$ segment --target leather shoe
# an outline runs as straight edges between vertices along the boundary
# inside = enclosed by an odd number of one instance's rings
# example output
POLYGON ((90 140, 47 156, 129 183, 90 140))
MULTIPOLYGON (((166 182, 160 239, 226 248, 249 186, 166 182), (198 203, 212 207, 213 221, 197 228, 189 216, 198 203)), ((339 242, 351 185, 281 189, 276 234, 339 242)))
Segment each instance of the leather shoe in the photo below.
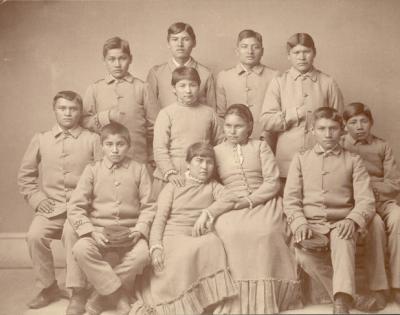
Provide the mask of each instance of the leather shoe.
POLYGON ((85 309, 88 315, 100 315, 105 308, 103 301, 104 300, 104 296, 102 296, 95 291, 93 291, 86 304, 85 309))
POLYGON ((384 309, 387 305, 387 301, 385 293, 383 290, 379 290, 381 291, 372 291, 372 295, 374 299, 375 297, 376 302, 376 306, 378 311, 384 309))
POLYGON ((356 294, 354 297, 353 305, 357 310, 368 313, 374 313, 380 310, 378 306, 377 301, 373 296, 363 295, 356 294))
POLYGON ((400 305, 400 289, 399 289, 395 288, 397 289, 392 289, 392 293, 393 299, 396 303, 400 305))
POLYGON ((85 307, 87 296, 86 290, 83 289, 79 290, 73 289, 73 291, 66 310, 66 315, 83 315, 85 312, 85 307))
POLYGON ((41 291, 35 298, 30 301, 27 305, 29 308, 34 309, 42 308, 59 299, 60 299, 60 290, 57 284, 57 282, 54 282, 51 286, 43 289, 41 291))
POLYGON ((335 296, 333 304, 333 314, 349 314, 349 306, 347 294, 341 293, 339 293, 335 295, 335 296))

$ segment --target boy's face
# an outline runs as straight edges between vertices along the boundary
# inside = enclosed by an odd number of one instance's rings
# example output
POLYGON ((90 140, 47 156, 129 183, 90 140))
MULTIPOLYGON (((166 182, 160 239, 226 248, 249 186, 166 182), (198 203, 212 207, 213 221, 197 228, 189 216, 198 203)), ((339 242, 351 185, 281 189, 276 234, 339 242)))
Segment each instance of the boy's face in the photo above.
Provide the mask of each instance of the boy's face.
POLYGON ((350 118, 346 123, 345 127, 348 132, 353 139, 358 140, 366 140, 369 136, 371 131, 372 125, 372 124, 370 120, 366 115, 362 114, 361 115, 357 115, 350 118))
POLYGON ((66 130, 75 128, 79 123, 81 116, 82 111, 80 106, 76 102, 68 100, 63 98, 58 98, 54 106, 54 111, 57 122, 62 129, 66 130))
POLYGON ((199 93, 199 89, 200 89, 199 85, 196 81, 185 79, 178 81, 173 89, 173 90, 177 97, 178 102, 179 102, 184 105, 191 105, 195 103, 198 99, 199 93))
POLYGON ((175 59, 186 59, 190 57, 192 50, 195 46, 195 43, 188 33, 185 31, 182 32, 177 34, 174 34, 170 35, 168 42, 168 46, 172 54, 175 59))
POLYGON ((298 44, 290 50, 288 55, 288 59, 291 63, 291 65, 301 73, 306 73, 311 69, 313 65, 313 61, 315 57, 315 53, 313 49, 311 48, 306 47, 302 45, 298 44))
POLYGON ((252 67, 259 64, 261 59, 263 55, 263 48, 259 41, 255 38, 249 37, 251 38, 246 38, 240 41, 237 48, 236 47, 236 52, 239 58, 239 60, 242 64, 247 66, 252 67))
POLYGON ((116 49, 111 49, 107 51, 107 54, 104 59, 104 62, 107 70, 114 78, 119 79, 125 77, 128 72, 128 70, 132 60, 131 56, 124 52, 123 51, 123 50, 119 48, 114 48, 116 49))
POLYGON ((334 148, 338 143, 342 133, 341 127, 339 123, 331 119, 323 118, 319 118, 314 124, 313 133, 318 144, 325 150, 329 150, 334 148))
POLYGON ((113 134, 115 135, 110 135, 105 138, 102 144, 103 153, 106 158, 111 162, 114 164, 119 163, 124 160, 129 150, 129 146, 126 140, 119 134, 113 134))
POLYGON ((214 168, 214 161, 212 158, 208 157, 195 156, 192 159, 188 164, 189 170, 190 175, 194 177, 203 181, 208 181, 206 180, 210 179, 213 174, 214 168))

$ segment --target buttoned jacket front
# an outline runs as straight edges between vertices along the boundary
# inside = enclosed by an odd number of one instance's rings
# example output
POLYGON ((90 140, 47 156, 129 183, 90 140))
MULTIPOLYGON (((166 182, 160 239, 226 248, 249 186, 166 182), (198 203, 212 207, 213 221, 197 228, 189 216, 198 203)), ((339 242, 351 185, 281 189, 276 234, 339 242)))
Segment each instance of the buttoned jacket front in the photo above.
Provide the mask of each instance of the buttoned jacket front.
POLYGON ((330 107, 336 109, 341 113, 343 110, 343 98, 342 94, 334 80, 326 74, 314 68, 306 74, 302 74, 294 68, 291 68, 280 75, 273 78, 267 90, 264 101, 261 114, 260 121, 262 128, 268 131, 278 133, 278 137, 276 147, 276 156, 280 172, 282 177, 286 177, 290 163, 294 154, 301 149, 307 149, 313 147, 314 141, 311 131, 312 123, 312 114, 318 107, 330 107), (298 111, 301 106, 306 112, 306 117, 299 120, 298 111))
POLYGON ((272 79, 278 72, 264 65, 260 64, 254 67, 249 71, 240 63, 232 68, 219 72, 217 79, 217 87, 216 91, 217 99, 217 113, 219 117, 223 118, 228 107, 233 104, 243 104, 249 107, 252 113, 254 120, 254 125, 252 135, 253 138, 258 139, 263 135, 262 129, 260 125, 259 120, 266 91, 269 84, 272 79))
POLYGON ((41 201, 48 199, 55 201, 54 211, 48 214, 40 213, 47 217, 54 217, 66 211, 66 205, 70 198, 72 192, 75 188, 82 172, 87 164, 95 160, 100 158, 101 153, 99 136, 81 127, 76 128, 68 131, 64 131, 56 124, 51 130, 36 134, 32 139, 26 151, 21 164, 18 175, 18 183, 21 193, 28 202, 31 207, 36 210, 41 201), (41 184, 38 183, 41 176, 41 184))
POLYGON ((351 219, 364 229, 375 213, 375 201, 368 173, 360 157, 338 146, 334 150, 326 152, 317 144, 311 149, 296 153, 290 167, 284 192, 284 211, 293 232, 301 225, 309 223, 316 229, 323 233, 329 232, 332 223, 347 218, 351 219))

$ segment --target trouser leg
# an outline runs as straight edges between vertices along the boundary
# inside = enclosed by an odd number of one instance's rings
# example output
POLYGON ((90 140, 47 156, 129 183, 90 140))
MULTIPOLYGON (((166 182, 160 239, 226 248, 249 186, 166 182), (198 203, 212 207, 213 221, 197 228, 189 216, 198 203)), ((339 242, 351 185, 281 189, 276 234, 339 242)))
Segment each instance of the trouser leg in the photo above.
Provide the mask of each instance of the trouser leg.
POLYGON ((66 288, 82 288, 86 287, 87 282, 86 277, 84 273, 79 266, 72 252, 73 247, 79 239, 78 235, 73 229, 68 220, 65 221, 62 238, 64 246, 66 253, 66 288))
POLYGON ((42 288, 47 288, 56 280, 55 275, 53 254, 50 246, 52 239, 60 239, 62 233, 62 229, 65 219, 65 215, 61 215, 53 218, 48 218, 41 215, 35 215, 26 236, 26 238, 30 256, 33 264, 33 268, 36 276, 38 286, 42 288))
POLYGON ((330 231, 330 240, 331 258, 333 270, 333 297, 337 293, 345 293, 354 296, 355 292, 355 253, 356 245, 357 233, 354 233, 352 239, 343 239, 338 236, 338 229, 336 228, 330 231))

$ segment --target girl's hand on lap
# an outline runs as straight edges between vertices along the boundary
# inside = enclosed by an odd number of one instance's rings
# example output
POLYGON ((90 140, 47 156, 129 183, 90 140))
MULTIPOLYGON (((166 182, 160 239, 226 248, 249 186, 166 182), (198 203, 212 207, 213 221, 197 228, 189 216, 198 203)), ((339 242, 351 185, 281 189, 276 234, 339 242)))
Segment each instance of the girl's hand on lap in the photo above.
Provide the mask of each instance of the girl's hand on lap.
POLYGON ((234 208, 235 210, 239 210, 242 209, 247 208, 249 207, 249 203, 247 199, 243 198, 241 198, 235 203, 234 208))
POLYGON ((207 222, 209 219, 207 213, 203 211, 200 216, 197 220, 192 230, 192 236, 194 237, 198 237, 204 234, 208 231, 208 226, 207 222))
POLYGON ((130 239, 132 239, 132 246, 133 246, 138 242, 142 235, 139 231, 131 231, 131 234, 129 236, 130 239))
POLYGON ((162 271, 164 267, 164 254, 162 249, 158 249, 157 247, 152 253, 152 257, 151 255, 152 260, 152 264, 155 271, 158 272, 162 271))

